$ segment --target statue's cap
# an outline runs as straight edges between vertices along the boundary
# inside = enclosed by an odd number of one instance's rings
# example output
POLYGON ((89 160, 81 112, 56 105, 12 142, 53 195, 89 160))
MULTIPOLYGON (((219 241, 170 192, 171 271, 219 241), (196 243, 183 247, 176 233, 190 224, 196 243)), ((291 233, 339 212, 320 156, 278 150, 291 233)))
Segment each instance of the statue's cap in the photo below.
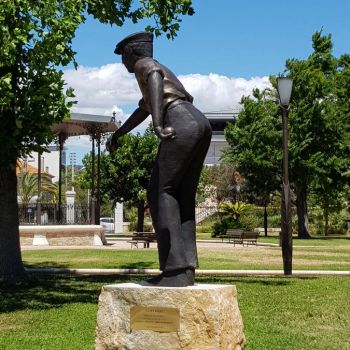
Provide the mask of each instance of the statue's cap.
POLYGON ((116 46, 114 53, 119 55, 121 54, 124 47, 130 43, 143 42, 147 42, 152 43, 153 41, 153 34, 149 32, 138 32, 128 36, 119 42, 116 46))

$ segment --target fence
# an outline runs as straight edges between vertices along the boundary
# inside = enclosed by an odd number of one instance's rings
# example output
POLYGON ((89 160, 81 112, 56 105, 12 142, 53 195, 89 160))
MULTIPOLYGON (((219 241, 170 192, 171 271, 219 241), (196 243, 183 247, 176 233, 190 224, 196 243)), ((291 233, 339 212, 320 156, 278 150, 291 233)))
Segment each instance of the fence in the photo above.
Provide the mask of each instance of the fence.
POLYGON ((30 204, 18 204, 19 214, 19 221, 20 225, 35 225, 39 224, 43 225, 70 224, 90 224, 91 222, 89 212, 89 206, 85 205, 77 204, 63 204, 59 207, 57 204, 47 203, 41 203, 40 206, 36 203, 30 204))
POLYGON ((216 206, 196 206, 195 211, 196 222, 197 224, 201 224, 205 219, 211 216, 216 215, 218 211, 218 207, 216 206))

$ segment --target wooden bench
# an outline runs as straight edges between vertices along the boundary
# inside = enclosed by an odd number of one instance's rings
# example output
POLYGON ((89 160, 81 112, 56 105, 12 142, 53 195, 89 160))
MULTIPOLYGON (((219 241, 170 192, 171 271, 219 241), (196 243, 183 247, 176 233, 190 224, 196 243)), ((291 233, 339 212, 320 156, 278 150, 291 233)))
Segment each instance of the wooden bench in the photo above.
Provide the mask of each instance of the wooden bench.
POLYGON ((224 242, 224 239, 228 239, 229 244, 230 243, 233 242, 234 244, 237 243, 242 243, 242 238, 243 230, 239 229, 227 229, 224 235, 221 235, 220 238, 222 238, 222 242, 224 242))
POLYGON ((222 243, 226 237, 227 240, 228 238, 228 243, 232 243, 231 242, 235 245, 235 243, 244 245, 245 244, 249 245, 250 244, 257 244, 257 238, 258 238, 260 234, 259 232, 251 231, 244 231, 240 229, 227 229, 225 235, 221 235, 220 238, 222 238, 222 243))
POLYGON ((132 236, 132 239, 128 241, 127 242, 131 244, 131 249, 134 245, 134 247, 138 248, 139 244, 142 244, 144 248, 148 248, 150 247, 150 243, 156 241, 156 236, 154 232, 134 232, 132 236))
POLYGON ((253 231, 244 231, 243 234, 243 238, 242 236, 243 242, 243 247, 245 243, 248 247, 249 244, 255 245, 257 244, 257 240, 260 234, 259 232, 253 231))

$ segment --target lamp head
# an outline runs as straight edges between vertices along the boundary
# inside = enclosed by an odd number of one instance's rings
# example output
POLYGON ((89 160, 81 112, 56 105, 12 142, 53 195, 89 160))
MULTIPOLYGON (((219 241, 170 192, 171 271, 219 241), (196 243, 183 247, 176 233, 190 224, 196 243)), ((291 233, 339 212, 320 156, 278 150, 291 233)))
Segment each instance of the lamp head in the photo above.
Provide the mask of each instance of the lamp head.
POLYGON ((291 95, 293 83, 293 79, 288 77, 278 77, 277 80, 277 90, 280 102, 280 105, 284 107, 288 107, 290 102, 291 95))

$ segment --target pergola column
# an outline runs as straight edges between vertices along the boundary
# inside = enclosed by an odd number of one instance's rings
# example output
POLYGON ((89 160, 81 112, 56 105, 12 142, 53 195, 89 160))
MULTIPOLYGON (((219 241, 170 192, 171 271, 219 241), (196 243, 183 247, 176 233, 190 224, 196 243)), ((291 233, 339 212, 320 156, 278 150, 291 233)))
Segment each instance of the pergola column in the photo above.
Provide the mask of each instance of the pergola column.
POLYGON ((58 136, 59 148, 59 177, 58 200, 58 223, 62 223, 62 156, 64 143, 66 139, 66 137, 64 134, 60 133, 58 136))
POLYGON ((40 225, 41 225, 41 195, 42 175, 41 158, 42 152, 38 152, 38 169, 37 180, 38 184, 37 193, 37 224, 40 225))
POLYGON ((97 158, 97 188, 96 205, 96 209, 95 224, 98 225, 100 224, 100 217, 101 197, 100 185, 101 171, 101 148, 100 150, 101 142, 101 134, 99 133, 97 137, 97 151, 98 149, 97 158))
POLYGON ((92 142, 91 161, 91 192, 90 207, 91 214, 90 216, 92 225, 93 223, 94 225, 96 220, 96 216, 95 203, 96 205, 95 198, 95 136, 96 135, 92 134, 92 142))

